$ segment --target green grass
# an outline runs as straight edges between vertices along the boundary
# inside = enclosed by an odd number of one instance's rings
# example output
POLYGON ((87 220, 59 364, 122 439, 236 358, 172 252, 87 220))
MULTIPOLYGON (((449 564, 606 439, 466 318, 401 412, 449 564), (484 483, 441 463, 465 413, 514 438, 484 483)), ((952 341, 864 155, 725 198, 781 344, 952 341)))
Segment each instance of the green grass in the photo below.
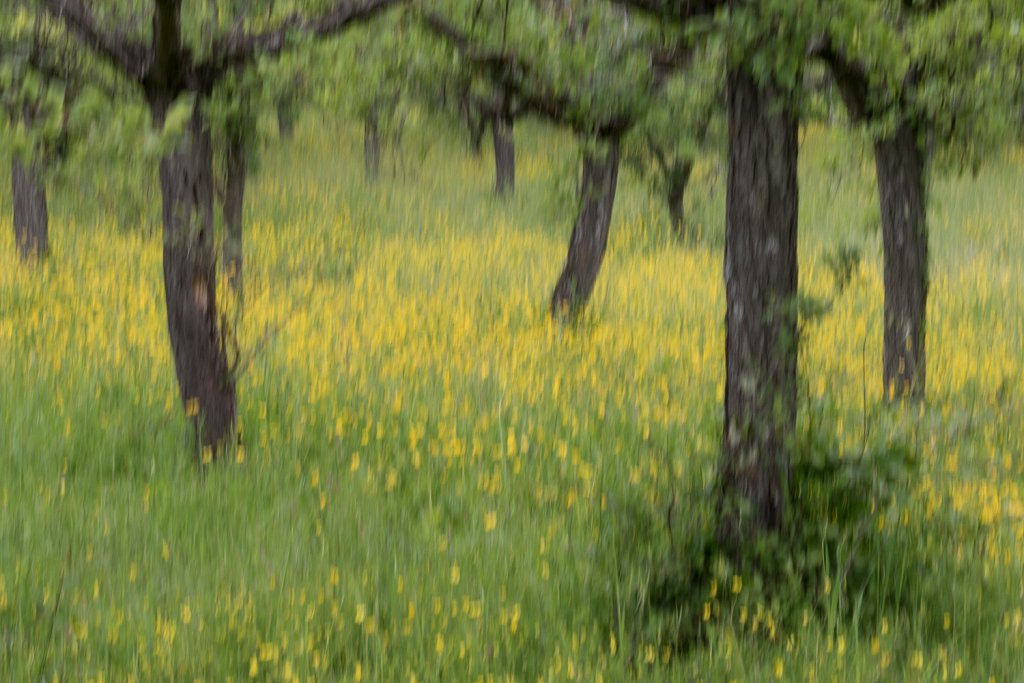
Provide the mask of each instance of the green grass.
POLYGON ((362 181, 358 129, 307 116, 293 143, 268 149, 247 198, 247 311, 236 335, 252 360, 239 385, 243 457, 197 472, 190 457, 190 435, 178 401, 165 328, 153 177, 132 168, 100 168, 81 192, 71 168, 51 195, 53 256, 41 268, 17 265, 11 235, 9 194, 0 192, 0 671, 4 680, 232 680, 337 679, 692 680, 906 680, 1014 680, 1024 669, 1022 605, 1024 354, 1024 164, 1019 149, 994 160, 977 177, 938 180, 932 192, 928 406, 904 413, 880 408, 881 262, 871 158, 842 131, 806 131, 801 152, 801 289, 824 297, 833 289, 824 256, 843 243, 860 249, 864 264, 831 313, 806 325, 801 356, 800 457, 913 454, 917 463, 906 484, 868 513, 865 533, 842 535, 828 554, 805 548, 801 557, 829 560, 781 605, 753 577, 716 563, 691 584, 701 539, 713 525, 708 504, 721 428, 724 297, 720 280, 725 171, 702 162, 687 207, 703 239, 687 248, 670 240, 665 212, 627 172, 621 178, 609 254, 584 323, 579 330, 558 330, 546 321, 547 298, 561 267, 571 225, 576 152, 568 136, 534 124, 518 126, 517 196, 507 203, 492 199, 489 155, 474 159, 454 136, 421 125, 407 135, 409 173, 369 189, 362 181), (151 217, 127 220, 109 207, 141 176, 135 201, 152 201, 151 217), (701 637, 680 649, 678 635, 696 624, 701 637))

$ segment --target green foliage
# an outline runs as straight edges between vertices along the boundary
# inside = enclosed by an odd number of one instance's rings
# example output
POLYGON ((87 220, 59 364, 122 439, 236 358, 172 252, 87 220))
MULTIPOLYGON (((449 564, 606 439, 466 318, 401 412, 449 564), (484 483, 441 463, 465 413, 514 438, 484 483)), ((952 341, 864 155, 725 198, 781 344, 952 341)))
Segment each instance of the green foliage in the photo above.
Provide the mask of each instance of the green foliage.
POLYGON ((721 47, 713 42, 700 48, 692 48, 693 53, 687 65, 669 77, 646 113, 626 139, 623 153, 624 161, 662 202, 673 190, 685 168, 691 171, 698 158, 717 153, 724 147, 724 60, 721 47))
POLYGON ((466 62, 473 72, 503 87, 513 84, 518 92, 512 93, 531 109, 529 101, 549 104, 541 114, 550 118, 552 110, 557 110, 559 120, 584 135, 596 133, 611 122, 622 120, 635 121, 647 109, 653 95, 653 78, 650 55, 645 46, 648 39, 657 34, 651 24, 623 16, 622 12, 604 3, 571 2, 557 4, 514 2, 493 5, 462 0, 444 0, 433 7, 468 38, 469 46, 451 51, 455 65, 466 62), (510 56, 515 61, 515 68, 494 67, 495 61, 510 56))

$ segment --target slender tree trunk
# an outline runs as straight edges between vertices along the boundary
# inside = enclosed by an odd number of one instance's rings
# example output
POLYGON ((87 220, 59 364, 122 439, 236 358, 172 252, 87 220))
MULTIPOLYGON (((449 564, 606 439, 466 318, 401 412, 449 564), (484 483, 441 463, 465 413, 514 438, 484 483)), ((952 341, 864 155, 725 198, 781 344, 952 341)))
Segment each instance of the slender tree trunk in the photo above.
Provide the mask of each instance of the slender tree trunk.
POLYGON ((296 115, 293 104, 288 99, 281 99, 276 106, 276 111, 279 135, 282 140, 289 140, 293 137, 296 115))
MULTIPOLYGON (((216 254, 214 238, 214 187, 210 138, 203 121, 200 107, 196 106, 186 134, 173 150, 161 159, 159 169, 163 206, 163 266, 168 327, 180 391, 187 412, 193 419, 200 447, 215 456, 233 428, 236 414, 236 391, 219 325, 216 293, 216 254)), ((154 104, 154 119, 159 122, 163 119, 164 108, 154 104)))
POLYGON ((11 179, 13 200, 15 241, 21 258, 26 261, 35 258, 44 258, 48 253, 48 215, 45 185, 37 162, 26 164, 15 154, 12 163, 11 179))
POLYGON ((684 241, 689 237, 685 219, 684 202, 685 193, 693 170, 693 162, 689 160, 675 163, 668 179, 666 197, 672 230, 675 237, 684 241))
POLYGON ((876 168, 882 220, 884 259, 884 325, 883 380, 887 400, 906 398, 919 399, 924 397, 926 380, 925 326, 928 288, 928 238, 926 221, 925 162, 913 127, 907 122, 903 122, 893 137, 875 143, 876 168))
POLYGON ((230 285, 240 300, 243 292, 243 216, 247 169, 247 157, 244 137, 239 131, 234 131, 228 137, 226 155, 226 174, 225 193, 223 203, 223 214, 225 226, 225 237, 223 247, 223 255, 224 265, 230 285))
POLYGON ((506 196, 514 194, 515 178, 515 151, 512 118, 501 114, 494 114, 491 123, 496 171, 496 181, 495 190, 497 197, 506 196))
POLYGON ((381 138, 378 117, 376 110, 371 110, 364 122, 364 169, 366 179, 370 182, 376 182, 379 176, 381 157, 381 138))
POLYGON ((728 76, 729 161, 724 275, 727 301, 725 415, 722 452, 718 473, 720 489, 719 538, 726 550, 735 554, 762 535, 780 530, 785 520, 792 434, 795 428, 797 377, 797 335, 795 303, 798 281, 797 256, 798 192, 797 177, 798 119, 784 107, 773 85, 759 85, 749 73, 735 68, 728 76))
POLYGON ((564 268, 555 287, 551 301, 551 314, 557 318, 573 320, 581 313, 593 290, 606 250, 615 196, 620 156, 618 140, 609 140, 605 151, 599 152, 588 152, 584 157, 578 212, 564 268))
POLYGON ((470 148, 473 154, 478 155, 482 154, 482 144, 483 136, 486 130, 487 118, 468 95, 459 97, 459 109, 464 123, 469 134, 469 142, 470 148))

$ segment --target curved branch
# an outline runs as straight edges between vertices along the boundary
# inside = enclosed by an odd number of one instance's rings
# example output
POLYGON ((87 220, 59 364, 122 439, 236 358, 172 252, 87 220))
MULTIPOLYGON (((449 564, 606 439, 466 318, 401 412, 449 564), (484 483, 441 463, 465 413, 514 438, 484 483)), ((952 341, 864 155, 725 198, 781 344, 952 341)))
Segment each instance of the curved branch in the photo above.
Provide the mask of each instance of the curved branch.
POLYGON ((387 10, 409 0, 345 0, 335 4, 331 9, 315 17, 303 17, 294 13, 275 29, 260 33, 249 33, 240 24, 229 34, 214 42, 210 56, 195 67, 195 74, 202 87, 211 88, 229 69, 249 63, 260 56, 276 56, 281 53, 291 36, 327 37, 340 33, 354 23, 366 21, 387 10))
POLYGON ((528 110, 558 124, 565 125, 582 134, 595 134, 599 137, 619 137, 635 124, 637 118, 627 111, 615 112, 597 120, 581 113, 580 101, 570 93, 554 89, 537 73, 537 69, 520 57, 505 50, 497 52, 478 49, 468 35, 439 14, 427 11, 421 17, 421 21, 427 30, 455 47, 470 64, 485 75, 508 96, 513 97, 521 109, 528 110))
POLYGON ((841 52, 837 50, 828 37, 820 36, 812 41, 807 52, 808 57, 821 59, 827 66, 835 81, 850 117, 854 121, 862 121, 873 116, 869 109, 870 99, 870 85, 866 71, 862 64, 848 59, 841 52))
POLYGON ((47 12, 56 19, 64 23, 68 30, 88 47, 132 80, 141 82, 151 60, 151 51, 145 46, 116 31, 104 31, 97 24, 88 5, 82 0, 43 0, 42 3, 47 12))

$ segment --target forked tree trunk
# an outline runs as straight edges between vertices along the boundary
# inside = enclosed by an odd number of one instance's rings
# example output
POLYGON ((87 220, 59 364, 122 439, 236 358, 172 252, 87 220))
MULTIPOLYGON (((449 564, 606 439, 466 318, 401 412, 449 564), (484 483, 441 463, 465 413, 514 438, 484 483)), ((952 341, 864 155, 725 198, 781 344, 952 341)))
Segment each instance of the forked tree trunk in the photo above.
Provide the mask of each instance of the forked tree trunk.
MULTIPOLYGON (((161 159, 159 169, 163 206, 163 265, 168 328, 180 391, 187 412, 193 419, 199 445, 215 457, 233 429, 236 415, 235 381, 231 374, 218 319, 214 230, 214 188, 210 137, 202 119, 201 108, 196 106, 187 131, 175 148, 161 159)), ((161 123, 164 113, 160 105, 154 105, 154 120, 161 123)))
POLYGON ((685 194, 693 169, 693 162, 688 160, 675 163, 667 180, 666 200, 669 212, 672 231, 675 237, 684 241, 689 237, 685 218, 684 201, 685 194))
POLYGON ((513 118, 499 114, 494 114, 491 123, 496 173, 495 193, 500 197, 514 194, 515 178, 515 152, 513 128, 513 118))
POLYGON ((782 529, 785 517, 792 435, 795 427, 797 378, 797 318, 795 308, 798 281, 797 258, 798 193, 797 177, 798 119, 784 107, 778 92, 772 85, 759 85, 750 74, 736 68, 728 76, 728 114, 729 158, 724 275, 727 303, 725 414, 722 452, 718 473, 720 490, 719 539, 728 552, 737 553, 760 536, 782 529))
POLYGON ((883 383, 886 400, 907 398, 922 399, 925 393, 926 375, 925 333, 928 286, 928 237, 926 221, 925 161, 912 126, 904 121, 894 135, 875 144, 876 170, 881 209, 884 257, 884 322, 883 383))
POLYGON ((12 186, 15 241, 21 258, 26 261, 35 258, 44 258, 48 253, 48 215, 45 185, 37 163, 26 164, 15 154, 12 163, 11 182, 12 186))
POLYGON ((223 247, 223 260, 229 283, 241 302, 243 291, 243 216, 247 169, 246 150, 244 137, 236 130, 228 137, 226 153, 226 172, 225 193, 223 203, 223 213, 225 228, 225 237, 223 247))
POLYGON ((376 111, 371 111, 364 122, 364 168, 366 180, 374 183, 379 177, 381 157, 381 138, 378 119, 376 111))
POLYGON ((618 140, 609 140, 604 151, 586 153, 583 160, 583 169, 578 212, 564 268, 554 289, 550 307, 552 316, 559 319, 573 320, 581 313, 593 290, 606 250, 616 190, 620 155, 618 140))

